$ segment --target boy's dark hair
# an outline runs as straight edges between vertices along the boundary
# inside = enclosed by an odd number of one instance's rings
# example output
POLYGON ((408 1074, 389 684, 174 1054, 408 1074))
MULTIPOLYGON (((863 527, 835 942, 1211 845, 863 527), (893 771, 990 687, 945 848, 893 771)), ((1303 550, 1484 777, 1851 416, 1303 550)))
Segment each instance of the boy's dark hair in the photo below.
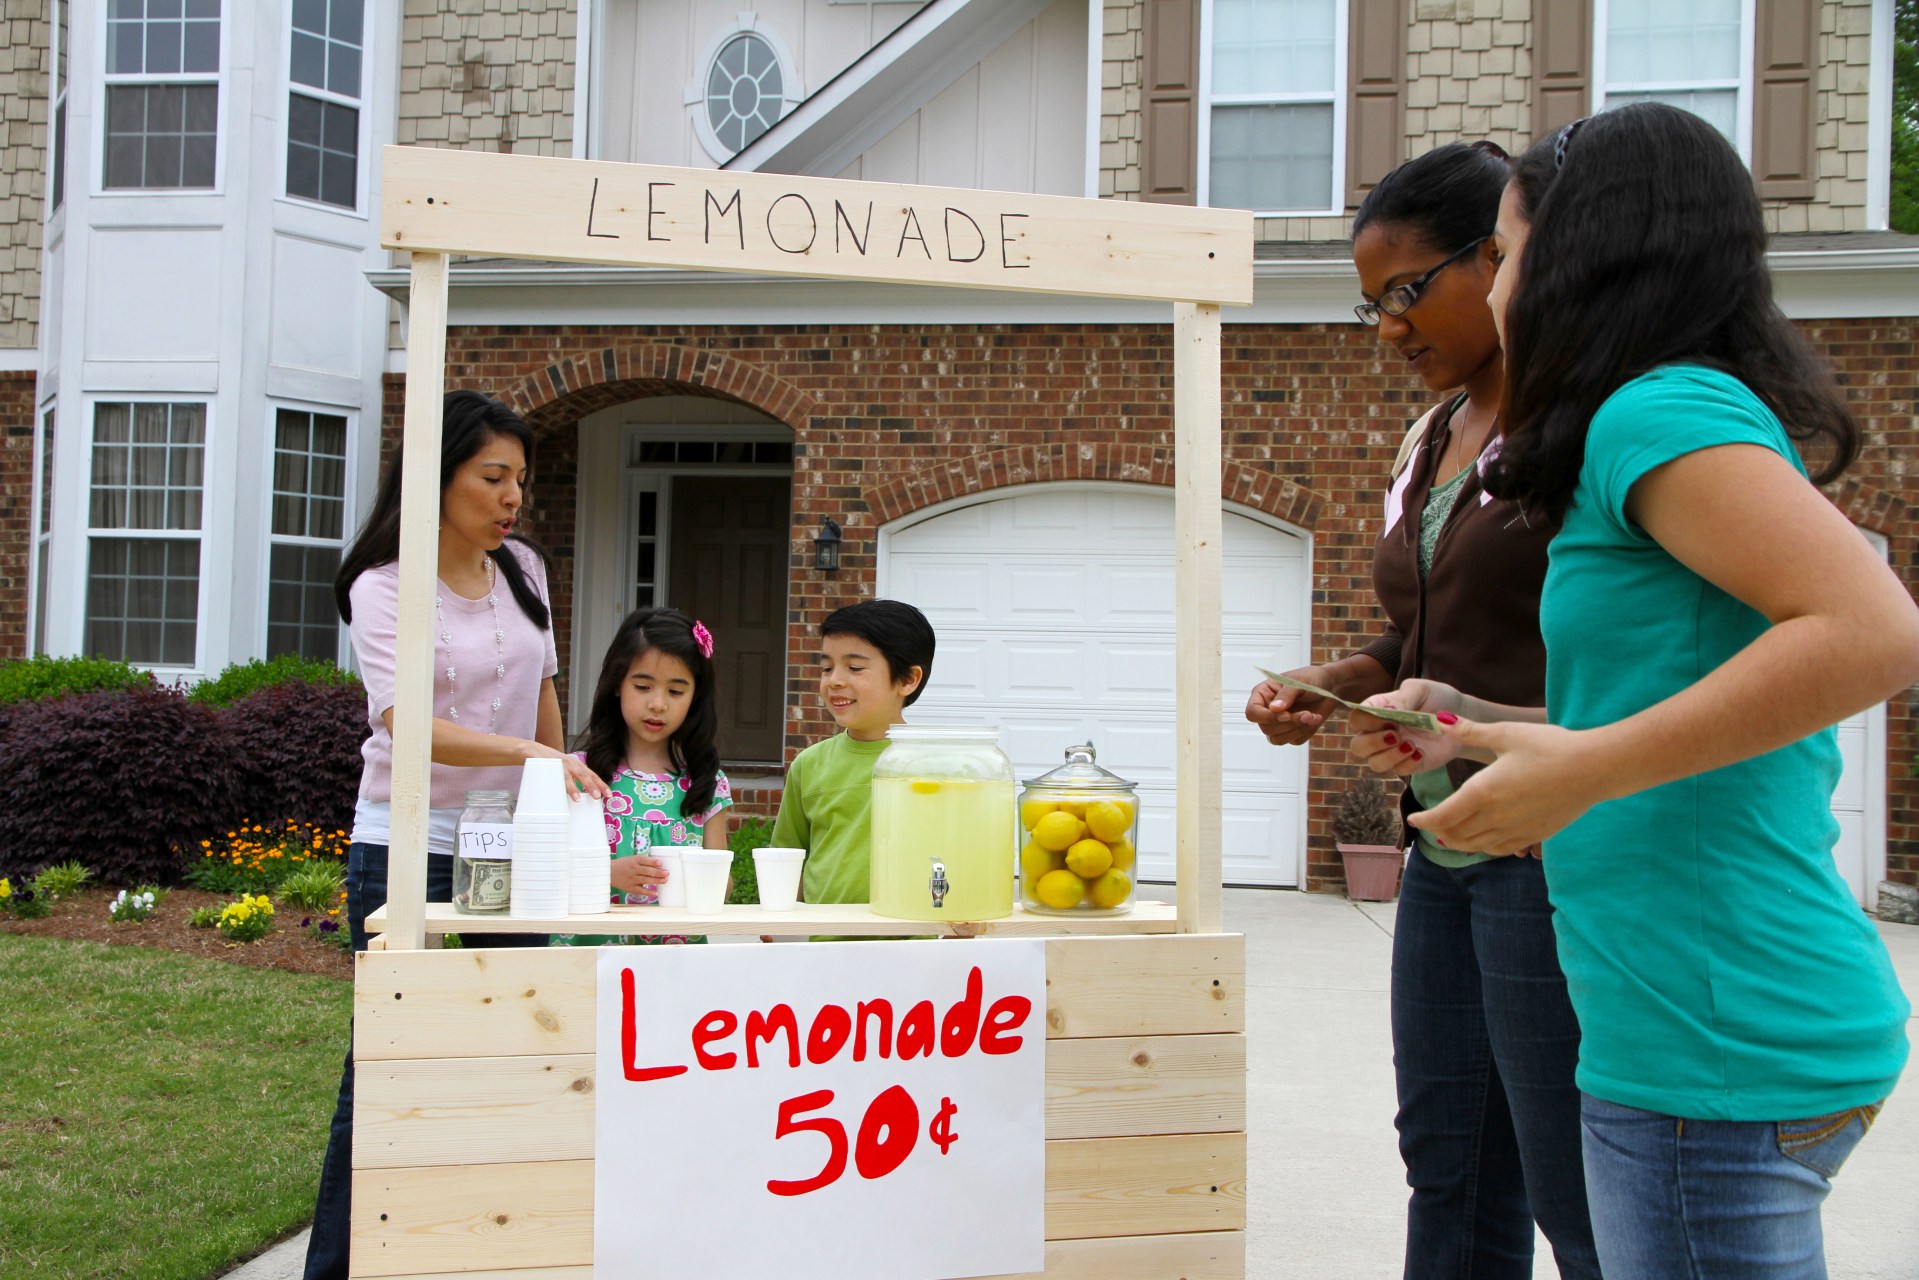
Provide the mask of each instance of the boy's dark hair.
POLYGON ((874 599, 839 608, 820 625, 820 636, 853 635, 877 648, 887 665, 889 678, 895 682, 905 679, 916 665, 921 669, 920 683, 904 698, 904 705, 911 706, 927 687, 935 651, 935 634, 924 614, 914 606, 894 600, 874 599))
POLYGON ((1558 519, 1569 506, 1583 466, 1588 425, 1605 400, 1629 380, 1676 361, 1701 364, 1740 379, 1779 418, 1790 438, 1823 454, 1807 460, 1815 482, 1826 483, 1845 469, 1859 452, 1859 429, 1831 374, 1775 304, 1765 257, 1766 230, 1750 176, 1731 145, 1708 122, 1670 105, 1647 102, 1606 111, 1539 141, 1516 162, 1513 181, 1520 210, 1530 225, 1507 313, 1503 443, 1485 478, 1486 489, 1558 519))
POLYGON ((689 817, 703 814, 711 804, 716 789, 719 758, 717 747, 717 701, 713 664, 693 637, 693 621, 676 609, 644 607, 627 615, 608 646, 591 704, 588 726, 574 745, 585 753, 587 766, 606 781, 611 779, 624 761, 629 733, 620 708, 622 687, 634 659, 653 649, 682 660, 693 677, 694 687, 685 719, 667 744, 674 768, 689 779, 681 810, 689 817))

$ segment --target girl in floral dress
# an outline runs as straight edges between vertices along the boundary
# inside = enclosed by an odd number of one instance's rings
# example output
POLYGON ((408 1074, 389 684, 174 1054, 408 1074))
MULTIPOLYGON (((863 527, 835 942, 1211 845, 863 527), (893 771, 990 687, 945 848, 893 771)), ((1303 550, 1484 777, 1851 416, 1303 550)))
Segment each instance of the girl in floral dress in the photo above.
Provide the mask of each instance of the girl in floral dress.
MULTIPOLYGON (((667 845, 727 849, 727 810, 732 804, 728 779, 719 768, 716 741, 717 714, 712 662, 713 640, 705 626, 670 608, 637 609, 621 623, 604 660, 578 757, 608 782, 611 792, 605 803, 614 905, 655 903, 668 870, 650 851, 667 845)), ((564 935, 554 938, 555 945, 583 945, 705 942, 704 937, 564 935)))

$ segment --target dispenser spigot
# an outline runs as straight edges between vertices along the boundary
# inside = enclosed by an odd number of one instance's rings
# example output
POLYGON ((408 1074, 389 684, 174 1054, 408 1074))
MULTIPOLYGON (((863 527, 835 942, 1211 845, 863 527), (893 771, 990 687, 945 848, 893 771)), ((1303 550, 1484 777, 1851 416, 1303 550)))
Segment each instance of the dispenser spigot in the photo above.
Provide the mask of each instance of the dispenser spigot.
POLYGON ((943 861, 936 859, 932 863, 932 872, 929 882, 932 906, 936 909, 943 909, 943 899, 951 887, 943 861))

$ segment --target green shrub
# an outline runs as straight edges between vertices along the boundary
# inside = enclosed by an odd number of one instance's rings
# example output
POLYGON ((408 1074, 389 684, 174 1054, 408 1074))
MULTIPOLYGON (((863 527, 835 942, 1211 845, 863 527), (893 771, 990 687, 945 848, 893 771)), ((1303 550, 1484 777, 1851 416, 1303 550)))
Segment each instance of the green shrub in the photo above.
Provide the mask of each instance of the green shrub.
POLYGON ((243 823, 224 837, 199 841, 200 856, 189 859, 185 872, 186 882, 194 888, 225 895, 278 893, 287 879, 312 866, 335 867, 334 893, 344 884, 344 866, 350 841, 344 829, 327 830, 313 824, 297 824, 289 818, 277 827, 243 823))
POLYGON ((216 927, 219 921, 222 908, 211 905, 192 908, 189 914, 188 921, 189 927, 197 929, 210 929, 216 927))
POLYGON ((261 689, 296 682, 322 686, 359 684, 357 677, 326 660, 310 660, 294 654, 285 654, 272 658, 231 665, 219 674, 194 686, 188 696, 195 702, 216 707, 231 706, 261 689))
POLYGON ((345 884, 345 867, 341 861, 307 862, 286 875, 279 883, 278 894, 285 902, 306 912, 323 913, 337 906, 345 884))
POLYGON ((52 900, 72 896, 93 879, 92 871, 75 859, 46 867, 36 876, 33 886, 37 892, 52 900))
POLYGON ((753 904, 758 902, 757 874, 751 851, 757 847, 766 847, 771 844, 772 823, 765 819, 750 816, 738 822, 729 834, 728 845, 733 856, 732 867, 732 887, 727 900, 731 903, 753 904))
POLYGON ((39 701, 67 695, 98 691, 156 687, 156 682, 150 673, 122 662, 96 658, 37 655, 33 658, 0 662, 0 704, 39 701))

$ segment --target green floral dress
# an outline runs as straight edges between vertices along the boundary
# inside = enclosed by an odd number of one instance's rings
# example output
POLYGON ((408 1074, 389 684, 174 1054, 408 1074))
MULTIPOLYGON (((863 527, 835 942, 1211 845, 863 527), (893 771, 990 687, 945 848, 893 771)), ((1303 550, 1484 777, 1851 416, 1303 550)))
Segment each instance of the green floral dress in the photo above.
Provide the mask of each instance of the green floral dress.
MULTIPOLYGON (((647 853, 657 847, 703 845, 704 824, 733 804, 729 782, 723 771, 717 772, 713 798, 703 814, 688 816, 682 806, 691 781, 685 776, 639 772, 623 766, 607 782, 612 793, 606 801, 606 830, 610 856, 615 860, 647 853)), ((705 936, 554 935, 553 946, 636 945, 705 943, 705 936)), ((613 905, 653 905, 657 900, 657 891, 627 894, 615 889, 610 897, 613 905)), ((575 755, 584 762, 583 752, 575 755)))

